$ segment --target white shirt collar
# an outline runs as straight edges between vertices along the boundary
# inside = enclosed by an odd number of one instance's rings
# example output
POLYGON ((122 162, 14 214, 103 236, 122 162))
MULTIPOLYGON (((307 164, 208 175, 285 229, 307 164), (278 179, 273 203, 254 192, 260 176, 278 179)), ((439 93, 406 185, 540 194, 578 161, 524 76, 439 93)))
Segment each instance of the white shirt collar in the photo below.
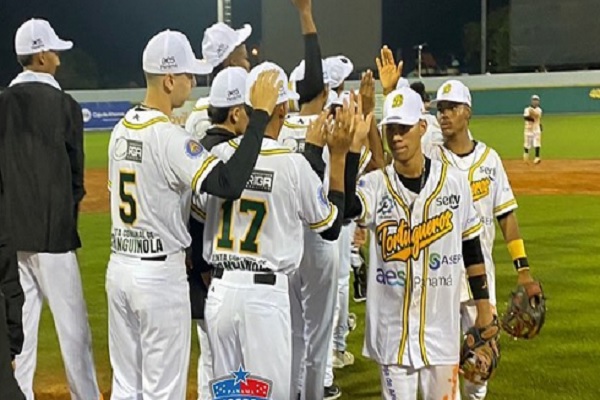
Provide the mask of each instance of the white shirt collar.
POLYGON ((10 83, 9 87, 18 84, 32 82, 37 82, 47 84, 59 90, 62 90, 59 84, 56 80, 51 74, 26 70, 17 75, 17 77, 10 83))

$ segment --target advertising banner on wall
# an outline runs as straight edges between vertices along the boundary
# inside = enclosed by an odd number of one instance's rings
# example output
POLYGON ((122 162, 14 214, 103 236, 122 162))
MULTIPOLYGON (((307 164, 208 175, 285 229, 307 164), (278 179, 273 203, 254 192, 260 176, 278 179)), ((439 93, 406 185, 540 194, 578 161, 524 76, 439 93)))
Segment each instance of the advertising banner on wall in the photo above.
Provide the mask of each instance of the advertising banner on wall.
POLYGON ((125 114, 131 107, 131 103, 126 101, 120 101, 116 102, 88 102, 80 103, 82 110, 84 125, 84 130, 111 130, 116 124, 125 114))

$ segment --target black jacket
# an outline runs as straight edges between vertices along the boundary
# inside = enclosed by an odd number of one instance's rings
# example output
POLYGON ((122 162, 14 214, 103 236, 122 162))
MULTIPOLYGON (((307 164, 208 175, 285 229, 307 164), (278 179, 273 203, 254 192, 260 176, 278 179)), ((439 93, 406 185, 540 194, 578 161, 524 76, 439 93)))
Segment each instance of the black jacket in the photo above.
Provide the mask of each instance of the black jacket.
POLYGON ((2 399, 20 400, 25 398, 18 385, 14 376, 11 364, 11 356, 9 346, 9 341, 7 331, 6 317, 4 303, 4 297, 0 290, 0 394, 2 399))
POLYGON ((36 82, 27 82, 7 88, 0 96, 0 169, 3 173, 10 223, 11 237, 17 251, 62 253, 74 250, 81 246, 77 228, 77 220, 79 204, 84 196, 83 176, 84 171, 83 128, 81 108, 71 96, 47 84, 36 82))

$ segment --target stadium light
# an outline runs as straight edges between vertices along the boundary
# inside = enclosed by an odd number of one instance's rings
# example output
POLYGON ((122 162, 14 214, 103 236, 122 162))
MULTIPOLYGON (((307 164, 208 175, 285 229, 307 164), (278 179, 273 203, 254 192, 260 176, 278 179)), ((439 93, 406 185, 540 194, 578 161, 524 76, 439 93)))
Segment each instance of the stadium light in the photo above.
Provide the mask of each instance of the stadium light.
POLYGON ((485 74, 487 66, 487 0, 481 0, 481 55, 480 59, 481 65, 481 74, 485 74))
POLYGON ((232 14, 232 0, 217 0, 217 7, 218 21, 226 24, 231 26, 232 20, 231 22, 232 14))

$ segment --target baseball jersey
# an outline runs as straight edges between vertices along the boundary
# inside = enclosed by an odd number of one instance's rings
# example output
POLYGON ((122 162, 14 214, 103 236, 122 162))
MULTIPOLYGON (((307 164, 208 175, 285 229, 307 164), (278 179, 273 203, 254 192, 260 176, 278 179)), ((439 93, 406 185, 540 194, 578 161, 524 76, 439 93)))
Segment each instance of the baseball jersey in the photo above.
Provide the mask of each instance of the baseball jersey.
POLYGON ((439 123, 437 119, 434 115, 428 113, 424 113, 423 116, 427 123, 427 129, 421 140, 422 144, 424 145, 443 144, 443 137, 439 123))
MULTIPOLYGON (((303 153, 304 149, 307 131, 310 123, 317 119, 318 115, 305 116, 295 115, 288 115, 281 130, 278 140, 280 144, 287 147, 294 152, 303 153)), ((370 151, 363 147, 361 150, 361 156, 359 166, 359 176, 364 171, 372 156, 370 151)), ((323 149, 323 158, 326 168, 325 170, 324 181, 325 190, 328 191, 329 185, 329 152, 327 146, 323 149)))
MULTIPOLYGON (((294 271, 300 263, 303 254, 304 230, 305 225, 317 233, 325 231, 332 226, 337 217, 338 210, 328 199, 323 184, 302 155, 293 153, 273 139, 264 138, 256 165, 240 199, 232 202, 208 195, 193 196, 192 215, 205 224, 204 239, 204 258, 215 267, 231 270, 270 271, 288 274, 294 271)), ((229 159, 239 145, 239 138, 213 148, 212 152, 225 160, 229 159)))
MULTIPOLYGON (((474 151, 466 157, 458 157, 442 146, 435 146, 429 149, 426 154, 431 158, 439 160, 455 167, 467 178, 470 185, 475 207, 480 216, 484 228, 480 238, 484 257, 491 303, 496 304, 495 267, 492 254, 496 231, 495 226, 495 218, 517 208, 517 203, 501 160, 497 152, 481 142, 477 142, 474 151)), ((472 297, 465 278, 463 288, 462 300, 467 300, 472 297)))
POLYGON ((524 120, 525 124, 524 129, 526 134, 541 133, 541 119, 543 111, 540 107, 533 107, 529 106, 524 109, 523 117, 530 117, 534 119, 534 121, 524 120))
POLYGON ((426 365, 447 365, 459 363, 460 314, 460 282, 464 268, 461 243, 480 235, 481 223, 475 208, 467 182, 458 170, 432 159, 428 178, 418 196, 402 184, 392 164, 367 174, 358 181, 357 194, 363 207, 359 222, 369 228, 375 240, 371 241, 365 340, 363 354, 384 365, 397 364, 418 369, 426 365))
POLYGON ((190 114, 187 119, 185 125, 185 130, 195 136, 199 140, 205 136, 206 132, 212 124, 208 115, 209 101, 209 97, 205 97, 199 99, 196 103, 190 114))
POLYGON ((140 257, 157 256, 172 254, 188 247, 191 241, 186 225, 185 197, 192 191, 199 192, 203 181, 218 162, 217 158, 209 153, 183 129, 171 123, 168 116, 157 110, 137 107, 128 111, 124 117, 114 128, 111 135, 108 149, 110 204, 112 225, 111 248, 114 253, 140 257))

